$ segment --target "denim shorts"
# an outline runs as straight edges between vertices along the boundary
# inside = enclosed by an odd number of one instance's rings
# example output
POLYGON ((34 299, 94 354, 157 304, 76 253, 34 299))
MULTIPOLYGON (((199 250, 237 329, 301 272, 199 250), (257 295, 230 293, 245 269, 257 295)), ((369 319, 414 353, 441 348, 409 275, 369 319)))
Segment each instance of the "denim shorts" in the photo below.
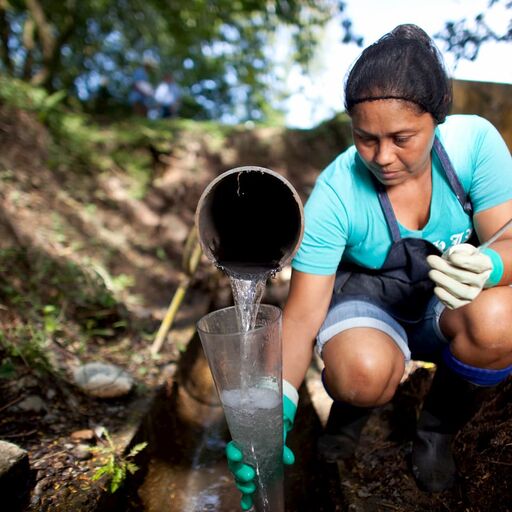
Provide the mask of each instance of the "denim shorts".
POLYGON ((375 328, 385 333, 391 337, 403 353, 405 360, 415 359, 435 362, 441 351, 449 342, 440 330, 439 319, 445 307, 434 295, 426 308, 424 317, 420 320, 415 322, 407 322, 396 318, 379 306, 373 303, 367 298, 362 299, 355 297, 340 298, 333 302, 316 338, 316 350, 321 357, 324 345, 332 338, 339 333, 352 328, 375 328))

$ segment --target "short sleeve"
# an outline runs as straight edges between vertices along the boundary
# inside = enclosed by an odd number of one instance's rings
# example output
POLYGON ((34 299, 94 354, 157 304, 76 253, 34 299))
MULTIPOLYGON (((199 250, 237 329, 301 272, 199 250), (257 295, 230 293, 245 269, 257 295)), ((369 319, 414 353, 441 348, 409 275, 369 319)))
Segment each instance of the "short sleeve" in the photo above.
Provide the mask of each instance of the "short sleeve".
POLYGON ((505 142, 495 127, 489 122, 482 118, 478 118, 477 132, 472 150, 472 162, 474 170, 469 193, 475 213, 491 208, 512 199, 512 158, 505 142))
MULTIPOLYGON (((292 267, 297 270, 308 273, 322 275, 331 275, 336 272, 348 239, 348 216, 343 203, 333 187, 324 179, 320 176, 305 206, 305 232, 300 248, 292 263, 292 267)), ((334 162, 331 166, 337 165, 334 162)))

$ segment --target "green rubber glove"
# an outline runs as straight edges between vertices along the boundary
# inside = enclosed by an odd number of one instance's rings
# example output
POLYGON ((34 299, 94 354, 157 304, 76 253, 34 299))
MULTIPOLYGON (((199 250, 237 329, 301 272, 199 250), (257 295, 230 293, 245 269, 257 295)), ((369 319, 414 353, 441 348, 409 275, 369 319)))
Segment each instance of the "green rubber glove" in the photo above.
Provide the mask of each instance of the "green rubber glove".
POLYGON ((287 381, 283 379, 283 428, 284 432, 283 449, 283 463, 286 465, 292 465, 295 461, 294 453, 286 445, 287 434, 290 432, 293 426, 297 409, 298 399, 299 398, 297 389, 287 381))
MULTIPOLYGON (((242 492, 241 505, 242 510, 249 510, 253 504, 252 496, 256 489, 255 478, 255 470, 250 466, 243 462, 243 454, 234 441, 230 441, 226 447, 226 454, 228 461, 228 466, 235 478, 235 482, 238 489, 242 492)), ((283 455, 283 464, 290 465, 294 463, 295 459, 293 452, 285 445, 287 435, 292 429, 297 408, 298 400, 298 393, 295 387, 285 380, 283 380, 283 434, 284 438, 283 455)))

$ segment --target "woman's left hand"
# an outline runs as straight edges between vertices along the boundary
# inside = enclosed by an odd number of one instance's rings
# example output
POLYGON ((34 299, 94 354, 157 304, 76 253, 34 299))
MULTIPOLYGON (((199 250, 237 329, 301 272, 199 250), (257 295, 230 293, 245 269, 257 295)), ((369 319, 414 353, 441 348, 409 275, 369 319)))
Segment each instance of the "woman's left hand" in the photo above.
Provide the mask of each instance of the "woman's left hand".
POLYGON ((429 273, 429 277, 436 285, 434 292, 441 302, 451 309, 455 309, 468 304, 477 297, 485 285, 493 269, 493 265, 490 257, 470 244, 461 244, 450 248, 442 257, 432 255, 427 257, 427 261, 432 269, 429 273))

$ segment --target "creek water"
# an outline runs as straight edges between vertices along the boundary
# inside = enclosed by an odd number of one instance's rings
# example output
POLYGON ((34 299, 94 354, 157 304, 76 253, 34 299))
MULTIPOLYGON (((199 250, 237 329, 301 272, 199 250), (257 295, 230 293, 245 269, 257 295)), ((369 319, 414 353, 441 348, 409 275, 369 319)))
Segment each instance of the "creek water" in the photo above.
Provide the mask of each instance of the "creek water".
MULTIPOLYGON (((115 511, 125 512, 240 512, 240 494, 227 467, 224 448, 231 436, 228 432, 224 411, 211 381, 211 387, 201 391, 186 384, 174 384, 171 389, 162 389, 154 402, 152 409, 146 418, 138 442, 145 440, 149 442, 148 448, 140 453, 149 459, 136 462, 141 469, 135 476, 142 479, 133 491, 133 505, 115 511)), ((345 510, 340 492, 338 470, 336 465, 323 463, 316 455, 316 440, 322 432, 321 424, 309 396, 307 393, 301 395, 299 411, 293 433, 288 442, 298 461, 284 471, 284 484, 286 499, 285 512, 332 512, 345 510)), ((207 362, 201 360, 202 350, 198 339, 193 339, 189 345, 182 370, 195 381, 209 376, 207 362)), ((105 507, 102 512, 113 512, 113 508, 105 507)), ((276 427, 275 432, 283 432, 276 427)))
POLYGON ((183 372, 189 374, 194 381, 201 380, 206 382, 200 389, 186 383, 175 383, 171 389, 163 389, 157 397, 150 413, 146 419, 142 438, 148 441, 149 459, 145 465, 145 476, 137 490, 139 502, 129 512, 240 512, 240 496, 233 484, 233 478, 227 467, 224 451, 228 434, 224 413, 210 377, 206 361, 202 359, 199 339, 192 339, 191 353, 187 354, 183 372))
MULTIPOLYGON (((179 375, 172 387, 162 391, 146 420, 141 439, 149 441, 143 482, 137 486, 138 503, 128 512, 240 512, 240 494, 227 467, 224 449, 228 440, 246 435, 238 432, 239 426, 249 425, 252 439, 240 437, 240 445, 253 446, 255 451, 267 451, 270 468, 265 461, 259 471, 258 477, 267 491, 263 499, 279 504, 271 512, 285 510, 289 512, 331 512, 340 510, 341 497, 337 469, 334 465, 321 462, 316 455, 316 440, 322 431, 320 422, 308 395, 302 393, 294 433, 287 442, 298 458, 298 462, 287 469, 282 476, 281 451, 268 452, 270 446, 280 445, 282 439, 282 407, 278 393, 255 391, 266 396, 258 396, 250 386, 245 391, 245 406, 240 408, 241 391, 233 390, 229 395, 218 396, 199 338, 196 333, 179 362, 179 375), (281 483, 284 479, 284 494, 281 483), (283 493, 287 499, 284 505, 283 493)), ((235 277, 233 296, 239 305, 247 304, 247 317, 239 319, 240 325, 253 325, 254 307, 248 307, 261 302, 267 279, 271 274, 267 272, 257 280, 235 277)), ((252 461, 250 452, 245 455, 248 461, 252 461)))

